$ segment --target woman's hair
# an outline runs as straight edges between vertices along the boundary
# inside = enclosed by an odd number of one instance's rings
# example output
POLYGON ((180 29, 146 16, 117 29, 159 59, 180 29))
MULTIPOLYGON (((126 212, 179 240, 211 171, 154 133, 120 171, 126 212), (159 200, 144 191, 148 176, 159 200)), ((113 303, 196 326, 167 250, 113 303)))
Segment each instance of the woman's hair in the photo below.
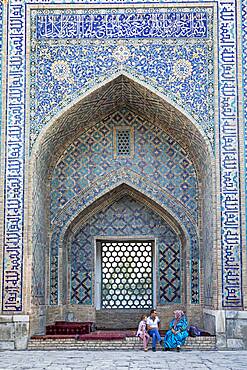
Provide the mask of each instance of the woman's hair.
POLYGON ((143 319, 148 316, 146 314, 145 315, 144 313, 141 317, 141 320, 145 320, 143 319))

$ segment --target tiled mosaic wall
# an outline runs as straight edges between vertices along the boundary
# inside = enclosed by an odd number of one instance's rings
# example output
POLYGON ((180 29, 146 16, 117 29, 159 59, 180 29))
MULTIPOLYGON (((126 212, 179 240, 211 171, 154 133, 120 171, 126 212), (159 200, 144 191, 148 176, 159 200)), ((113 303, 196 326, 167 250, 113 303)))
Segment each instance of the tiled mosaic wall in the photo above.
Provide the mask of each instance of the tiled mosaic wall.
MULTIPOLYGON (((80 210, 80 202, 85 203, 87 189, 92 189, 94 200, 97 193, 96 189, 102 189, 110 191, 115 186, 113 181, 133 181, 128 174, 128 179, 124 180, 124 173, 129 174, 133 173, 136 178, 142 178, 151 183, 153 188, 158 187, 155 191, 157 199, 157 191, 161 194, 161 188, 165 195, 166 200, 160 199, 161 205, 166 207, 167 200, 179 203, 183 210, 172 206, 172 210, 179 217, 179 222, 184 222, 180 214, 188 212, 193 220, 194 226, 186 226, 191 234, 191 247, 193 251, 190 256, 192 265, 194 256, 197 261, 192 270, 192 302, 199 303, 199 266, 198 241, 192 228, 196 229, 198 210, 197 197, 198 199, 197 179, 196 172, 186 152, 170 137, 162 130, 150 124, 141 117, 135 114, 126 108, 122 108, 107 117, 102 121, 80 135, 66 150, 54 169, 51 179, 51 224, 53 231, 51 245, 51 303, 56 305, 58 293, 58 285, 56 276, 58 268, 57 256, 59 239, 57 239, 57 225, 69 223, 61 218, 61 214, 70 215, 69 206, 71 202, 71 218, 76 218, 73 209, 77 209, 77 214, 80 210), (123 127, 132 129, 131 145, 133 146, 132 155, 126 156, 115 156, 115 152, 113 136, 115 127, 123 127), (101 183, 103 177, 108 178, 106 185, 101 183)), ((78 285, 80 276, 83 281, 85 277, 80 272, 76 279, 78 285)), ((137 187, 138 191, 143 191, 143 185, 139 182, 137 187)), ((91 279, 90 274, 87 279, 91 279)))
POLYGON ((46 194, 46 187, 43 181, 42 177, 37 176, 36 182, 37 180, 39 183, 38 190, 39 188, 38 200, 36 204, 35 214, 35 218, 33 218, 32 229, 32 239, 33 251, 32 256, 33 260, 32 267, 32 305, 45 305, 45 295, 47 284, 45 279, 46 269, 46 265, 47 257, 46 259, 47 250, 49 243, 48 239, 47 230, 49 230, 49 224, 47 221, 46 209, 42 205, 47 201, 46 194), (34 221, 38 220, 38 222, 34 221))
POLYGON ((173 102, 182 106, 198 123, 206 133, 210 141, 214 143, 214 108, 213 104, 214 84, 213 74, 212 9, 207 7, 202 10, 188 8, 175 10, 158 9, 136 10, 130 16, 128 11, 123 9, 114 12, 114 17, 111 9, 77 11, 68 9, 66 13, 57 9, 48 14, 40 9, 32 12, 31 55, 31 146, 44 125, 60 110, 97 83, 101 83, 109 77, 122 70, 146 82, 155 88, 165 93, 173 102), (70 30, 66 31, 65 23, 70 21, 70 30), (180 27, 176 26, 180 18, 180 27), (118 27, 122 23, 122 29, 118 27))
POLYGON ((71 265, 70 304, 92 304, 92 277, 94 269, 94 237, 101 236, 113 236, 117 237, 126 236, 136 237, 145 236, 157 238, 157 258, 158 264, 156 268, 158 280, 157 290, 158 304, 177 303, 181 303, 181 274, 180 247, 180 241, 177 235, 163 219, 145 206, 129 196, 125 196, 105 209, 97 213, 91 218, 79 229, 71 240, 70 261, 71 265))
POLYGON ((209 168, 208 173, 206 172, 204 176, 203 181, 202 187, 204 190, 204 195, 201 206, 203 211, 202 210, 201 224, 203 225, 201 233, 203 242, 201 249, 201 255, 200 257, 202 261, 204 279, 203 280, 204 298, 204 302, 205 306, 210 307, 214 306, 215 299, 214 292, 216 287, 214 278, 216 265, 215 262, 215 252, 213 248, 215 235, 213 231, 214 230, 213 223, 212 212, 213 196, 212 192, 213 186, 212 182, 212 178, 209 168))
POLYGON ((110 172, 118 170, 122 168, 129 169, 155 183, 167 191, 170 195, 180 201, 191 213, 196 222, 198 214, 198 195, 196 171, 187 154, 177 143, 162 130, 150 124, 141 117, 124 108, 117 111, 76 138, 64 153, 62 159, 57 163, 52 175, 51 184, 51 218, 53 219, 63 206, 93 182, 97 182, 97 178, 101 176, 107 176, 110 172), (133 128, 133 156, 118 156, 114 159, 114 152, 113 129, 118 126, 133 128))
MULTIPOLYGON (((184 107, 205 131, 212 144, 213 142, 213 122, 209 120, 214 114, 212 69, 212 49, 213 39, 210 40, 213 23, 209 16, 205 27, 204 17, 200 28, 207 28, 207 33, 187 33, 194 35, 194 39, 183 35, 183 39, 176 38, 176 53, 182 53, 179 58, 165 68, 166 76, 162 75, 163 71, 156 60, 157 69, 154 73, 148 68, 147 55, 151 58, 158 55, 154 49, 159 49, 165 56, 169 49, 169 43, 173 44, 174 40, 155 38, 152 46, 147 37, 140 41, 128 41, 125 36, 120 39, 124 41, 118 44, 116 39, 110 41, 115 45, 111 47, 108 39, 94 40, 104 55, 100 69, 105 69, 100 78, 97 70, 92 63, 88 69, 93 79, 84 85, 85 89, 77 89, 79 82, 76 78, 77 74, 83 77, 83 71, 72 72, 69 62, 70 46, 65 58, 53 60, 51 49, 58 53, 58 57, 62 56, 64 40, 32 40, 30 96, 26 96, 30 73, 26 71, 26 46, 30 47, 30 40, 25 40, 28 13, 25 9, 29 6, 22 0, 17 0, 8 4, 7 32, 6 39, 8 50, 6 84, 6 102, 7 114, 3 116, 6 149, 4 182, 4 244, 3 257, 5 262, 2 283, 3 291, 2 308, 3 312, 19 312, 23 310, 22 292, 23 288, 23 260, 25 249, 23 236, 24 224, 24 210, 27 206, 24 200, 24 177, 26 160, 24 150, 26 141, 34 142, 43 125, 42 119, 32 127, 30 138, 26 122, 26 101, 31 101, 30 114, 31 122, 35 122, 36 114, 43 112, 39 102, 50 109, 53 117, 71 100, 97 84, 105 81, 108 71, 113 72, 124 67, 137 78, 144 80, 146 84, 160 92, 168 95, 173 103, 184 107), (35 52, 44 46, 43 55, 52 57, 46 63, 48 67, 37 60, 35 65, 35 52), (179 95, 170 92, 172 84, 166 84, 170 77, 176 80, 179 95), (198 86, 198 90, 189 103, 185 100, 194 86, 198 86), (61 92, 69 91, 72 85, 72 90, 68 100, 61 101, 61 92), (194 54, 188 58, 186 42, 193 44, 194 54), (45 94, 35 88, 44 84, 44 80, 48 82, 44 89, 45 94), (199 59, 197 49, 202 44, 202 60, 199 59), (136 49, 143 58, 132 58, 131 49, 136 57, 136 49), (207 101, 207 106, 197 100, 200 95, 204 96, 203 102, 207 101), (104 54, 108 46, 110 58, 104 54), (37 75, 37 64, 42 66, 37 75), (192 80, 199 75, 199 81, 192 80), (197 74, 197 66, 201 73, 197 74), (200 112, 200 106, 205 108, 200 112), (207 75, 207 81, 203 80, 207 75), (193 81, 193 87, 189 82, 193 81)), ((237 46, 237 19, 238 15, 237 1, 218 1, 217 5, 218 55, 215 61, 218 65, 219 97, 218 101, 219 113, 219 139, 215 148, 219 162, 216 176, 219 180, 221 193, 220 204, 217 205, 220 211, 222 284, 222 307, 231 309, 241 308, 243 300, 242 277, 241 202, 239 172, 240 165, 239 150, 239 114, 238 97, 239 87, 237 81, 239 50, 237 46)), ((82 39, 74 39, 70 42, 75 44, 74 52, 81 52, 82 39)), ((245 8, 247 2, 243 1, 243 31, 245 31, 245 8)), ((85 54, 93 41, 86 39, 85 43, 85 54)), ((116 0, 112 4, 112 8, 118 3, 122 5, 126 2, 116 0)), ((89 7, 93 4, 100 4, 100 1, 88 1, 89 7)), ((89 53, 90 62, 94 62, 94 56, 89 53)), ((150 1, 158 5, 163 2, 150 1)), ((47 3, 39 0, 39 5, 47 3)), ((139 5, 145 2, 136 0, 139 5)), ((31 29, 35 37, 35 29, 31 29)), ((200 1, 202 8, 205 3, 200 1)), ((110 1, 107 5, 110 11, 110 1)), ((168 5, 164 2, 164 8, 168 5)))
POLYGON ((199 262, 200 258, 197 226, 188 215, 185 208, 175 199, 169 198, 169 194, 158 186, 144 178, 136 174, 130 170, 128 171, 122 170, 114 172, 108 177, 104 177, 100 178, 96 185, 90 187, 83 192, 83 196, 78 197, 65 207, 64 211, 57 215, 55 222, 53 224, 53 230, 51 238, 51 260, 50 258, 51 273, 50 304, 57 305, 59 301, 59 281, 61 281, 61 268, 63 265, 63 260, 59 251, 64 250, 64 240, 66 231, 71 229, 70 225, 81 215, 87 214, 91 208, 97 206, 97 203, 103 201, 105 197, 109 199, 115 191, 119 192, 122 187, 127 185, 131 189, 137 194, 142 194, 142 197, 146 198, 155 203, 157 207, 161 208, 168 211, 173 222, 177 222, 180 226, 182 235, 185 233, 184 237, 187 242, 187 246, 190 250, 189 252, 191 269, 190 274, 190 287, 187 287, 191 295, 191 303, 195 304, 199 304, 199 286, 200 282, 199 269, 200 269, 199 262))

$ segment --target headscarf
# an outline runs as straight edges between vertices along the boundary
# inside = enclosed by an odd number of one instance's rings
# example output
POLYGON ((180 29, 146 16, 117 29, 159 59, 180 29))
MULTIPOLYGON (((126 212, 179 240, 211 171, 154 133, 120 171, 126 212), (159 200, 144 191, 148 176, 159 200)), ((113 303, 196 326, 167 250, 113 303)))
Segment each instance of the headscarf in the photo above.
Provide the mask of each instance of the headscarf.
POLYGON ((175 310, 174 312, 175 320, 174 325, 176 326, 177 324, 180 320, 183 315, 184 317, 184 312, 181 310, 175 310))

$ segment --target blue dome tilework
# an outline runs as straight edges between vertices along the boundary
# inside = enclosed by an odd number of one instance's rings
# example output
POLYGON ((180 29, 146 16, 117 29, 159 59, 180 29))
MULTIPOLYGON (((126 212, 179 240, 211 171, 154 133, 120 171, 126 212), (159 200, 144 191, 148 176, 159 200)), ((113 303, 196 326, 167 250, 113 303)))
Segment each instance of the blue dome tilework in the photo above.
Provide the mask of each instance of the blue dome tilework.
POLYGON ((61 160, 56 165, 52 174, 51 185, 51 221, 55 218, 57 213, 84 189, 101 177, 113 171, 123 168, 130 169, 136 173, 146 177, 149 181, 154 182, 160 187, 164 189, 172 196, 181 202, 196 220, 198 216, 198 187, 196 171, 186 152, 170 137, 161 129, 150 124, 140 117, 133 113, 128 109, 122 108, 91 128, 82 133, 66 150, 63 155, 61 160), (134 157, 114 157, 113 128, 120 125, 134 128, 134 157))
POLYGON ((114 203, 91 217, 76 233, 72 239, 71 244, 70 258, 71 264, 71 281, 70 304, 92 304, 92 276, 94 268, 94 237, 111 236, 140 236, 147 236, 156 238, 157 246, 157 257, 158 263, 157 268, 158 300, 159 304, 181 303, 181 269, 180 252, 181 246, 179 238, 169 225, 158 215, 144 205, 129 196, 125 196, 114 203))

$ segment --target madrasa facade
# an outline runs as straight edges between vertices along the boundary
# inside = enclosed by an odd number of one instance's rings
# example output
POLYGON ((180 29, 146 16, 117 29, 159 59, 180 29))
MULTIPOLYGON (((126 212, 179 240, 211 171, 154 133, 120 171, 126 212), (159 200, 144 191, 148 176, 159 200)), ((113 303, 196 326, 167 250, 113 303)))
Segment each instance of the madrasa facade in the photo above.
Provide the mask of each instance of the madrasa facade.
POLYGON ((247 102, 247 0, 186 1, 98 0, 6 0, 1 3, 0 22, 1 44, 1 91, 0 234, 1 240, 0 273, 0 348, 26 349, 30 336, 44 334, 46 326, 57 321, 94 322, 99 328, 107 324, 111 328, 135 327, 141 313, 157 308, 162 324, 166 327, 175 309, 185 310, 190 322, 216 336, 217 348, 247 348, 246 173, 245 163, 247 102))

